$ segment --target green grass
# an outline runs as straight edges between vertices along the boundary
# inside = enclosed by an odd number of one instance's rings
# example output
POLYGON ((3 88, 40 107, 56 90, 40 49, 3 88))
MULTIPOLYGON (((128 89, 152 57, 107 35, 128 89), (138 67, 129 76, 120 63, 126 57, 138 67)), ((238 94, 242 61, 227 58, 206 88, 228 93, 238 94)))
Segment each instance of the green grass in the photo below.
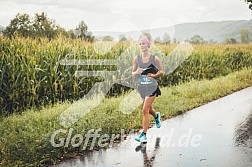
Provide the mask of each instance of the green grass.
MULTIPOLYGON (((52 133, 56 130, 64 128, 59 125, 57 118, 59 114, 70 106, 71 102, 67 102, 63 103, 59 103, 52 107, 45 107, 39 111, 30 110, 26 111, 21 114, 14 114, 1 120, 0 125, 0 166, 45 166, 49 164, 58 163, 60 160, 76 156, 77 153, 83 152, 81 147, 76 148, 72 147, 60 147, 56 148, 52 147, 49 141, 52 133)), ((202 105, 219 98, 252 85, 252 68, 245 68, 240 71, 232 73, 228 75, 208 80, 197 81, 195 80, 175 86, 161 88, 162 96, 157 98, 154 103, 155 109, 161 111, 162 119, 166 119, 183 113, 191 109, 202 105)), ((128 131, 132 129, 138 130, 141 126, 141 106, 131 114, 124 114, 118 110, 120 102, 126 94, 123 95, 118 97, 112 97, 104 100, 101 104, 72 126, 73 130, 73 134, 85 134, 88 130, 93 128, 95 129, 102 128, 102 132, 99 134, 120 134, 121 129, 128 131)))

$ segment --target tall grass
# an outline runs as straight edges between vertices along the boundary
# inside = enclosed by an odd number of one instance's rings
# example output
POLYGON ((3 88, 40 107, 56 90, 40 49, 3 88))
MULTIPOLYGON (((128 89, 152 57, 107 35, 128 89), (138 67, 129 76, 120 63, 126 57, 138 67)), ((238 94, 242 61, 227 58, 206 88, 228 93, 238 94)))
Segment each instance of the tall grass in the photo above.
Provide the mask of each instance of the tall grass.
MULTIPOLYGON (((96 77, 76 77, 74 74, 76 70, 114 70, 114 66, 109 66, 105 67, 101 65, 91 66, 79 66, 75 65, 69 66, 60 64, 59 61, 65 59, 116 59, 126 50, 129 45, 128 43, 121 43, 114 46, 104 54, 100 54, 95 47, 102 50, 103 46, 96 45, 76 39, 73 40, 62 37, 54 40, 49 40, 45 38, 22 38, 18 37, 11 39, 0 36, 0 81, 1 88, 0 97, 0 115, 4 115, 16 112, 20 112, 28 108, 34 107, 38 108, 45 105, 67 100, 75 100, 84 96, 97 81, 102 81, 102 78, 96 77)), ((243 67, 247 67, 252 65, 252 54, 251 45, 200 45, 195 47, 192 55, 185 62, 181 64, 173 74, 160 78, 159 82, 161 86, 173 85, 193 79, 201 80, 202 79, 210 79, 217 76, 226 75, 243 67)), ((120 85, 114 85, 108 95, 120 94, 128 89, 120 85)), ((176 45, 157 45, 157 48, 162 50, 167 56, 176 45)), ((133 56, 140 52, 130 48, 127 52, 127 61, 131 63, 133 56)), ((151 50, 155 53, 155 48, 151 50)))

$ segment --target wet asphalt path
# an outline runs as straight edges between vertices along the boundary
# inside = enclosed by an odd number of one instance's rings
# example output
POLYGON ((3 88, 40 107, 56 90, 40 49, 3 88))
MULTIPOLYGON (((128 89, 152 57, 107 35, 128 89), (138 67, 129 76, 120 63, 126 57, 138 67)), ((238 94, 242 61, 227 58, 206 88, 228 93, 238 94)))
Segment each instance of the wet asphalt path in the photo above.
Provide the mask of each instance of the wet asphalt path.
POLYGON ((216 167, 252 167, 252 87, 245 89, 187 112, 184 114, 162 122, 162 126, 160 129, 154 128, 149 129, 147 136, 149 142, 145 145, 139 145, 134 139, 135 135, 129 135, 128 139, 120 144, 110 148, 91 152, 84 156, 73 159, 54 166, 63 167, 79 167, 83 166, 94 167, 141 167, 145 166, 154 167, 199 167, 203 166, 216 167))

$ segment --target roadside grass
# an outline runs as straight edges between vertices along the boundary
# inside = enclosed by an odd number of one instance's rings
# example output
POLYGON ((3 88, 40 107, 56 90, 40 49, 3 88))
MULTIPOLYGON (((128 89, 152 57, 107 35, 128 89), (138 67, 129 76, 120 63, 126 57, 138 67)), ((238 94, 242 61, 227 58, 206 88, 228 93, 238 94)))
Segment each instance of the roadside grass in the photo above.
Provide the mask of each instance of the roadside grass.
MULTIPOLYGON (((0 125, 0 166, 46 166, 57 163, 65 159, 73 157, 80 153, 85 153, 88 149, 85 150, 81 147, 74 147, 69 144, 69 147, 53 147, 50 142, 50 139, 53 132, 59 129, 65 129, 59 124, 57 119, 60 113, 67 109, 71 104, 69 101, 64 103, 59 103, 53 106, 45 107, 39 111, 32 110, 28 110, 20 114, 14 114, 1 120, 0 125)), ((195 80, 174 86, 161 88, 162 96, 157 98, 153 104, 155 109, 160 112, 163 120, 170 118, 183 113, 191 109, 202 105, 219 98, 252 85, 252 68, 245 68, 237 72, 210 80, 203 80, 199 81, 195 80)), ((86 115, 76 123, 69 128, 73 128, 72 137, 76 134, 82 134, 83 136, 91 129, 103 128, 99 134, 120 134, 122 128, 126 133, 133 129, 137 132, 141 127, 141 121, 142 115, 141 110, 141 106, 136 109, 132 114, 125 114, 120 111, 119 108, 120 103, 127 93, 117 97, 112 97, 104 100, 101 104, 86 115)), ((68 133, 62 133, 55 138, 55 141, 59 141, 60 138, 67 138, 68 133)))

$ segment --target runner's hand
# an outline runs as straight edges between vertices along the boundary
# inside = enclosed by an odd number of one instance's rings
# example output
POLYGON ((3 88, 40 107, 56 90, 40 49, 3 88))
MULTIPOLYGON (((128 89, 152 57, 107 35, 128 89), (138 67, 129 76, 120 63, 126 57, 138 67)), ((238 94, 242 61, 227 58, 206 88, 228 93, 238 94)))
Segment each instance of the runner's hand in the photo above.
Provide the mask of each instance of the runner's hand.
POLYGON ((138 68, 136 71, 136 73, 140 75, 143 71, 143 68, 138 68))
POLYGON ((155 78, 155 74, 149 73, 148 74, 148 79, 154 79, 155 78))

